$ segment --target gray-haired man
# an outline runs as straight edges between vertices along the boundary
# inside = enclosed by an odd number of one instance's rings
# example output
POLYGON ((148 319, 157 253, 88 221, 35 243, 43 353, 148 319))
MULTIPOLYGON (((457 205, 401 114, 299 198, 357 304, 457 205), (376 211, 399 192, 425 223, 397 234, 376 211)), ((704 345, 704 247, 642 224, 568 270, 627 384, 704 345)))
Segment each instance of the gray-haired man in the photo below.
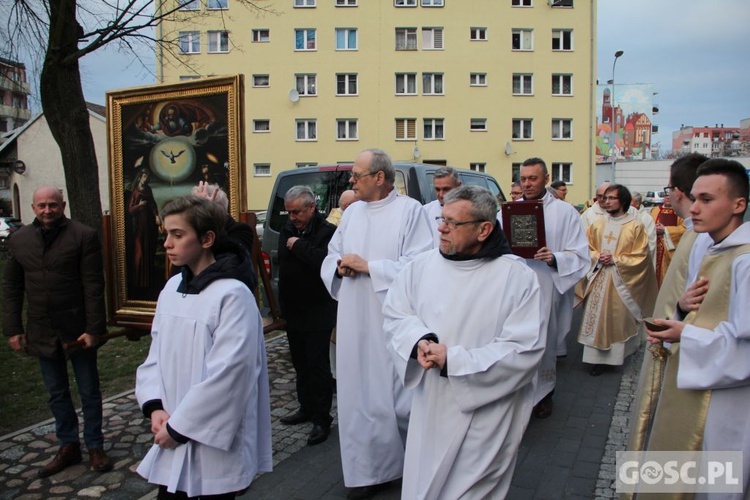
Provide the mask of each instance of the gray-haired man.
POLYGON ((440 245, 440 234, 437 223, 435 223, 435 219, 441 215, 444 202, 444 197, 448 192, 462 185, 457 171, 450 167, 441 167, 433 173, 433 184, 437 199, 423 206, 432 227, 434 238, 435 246, 440 245))

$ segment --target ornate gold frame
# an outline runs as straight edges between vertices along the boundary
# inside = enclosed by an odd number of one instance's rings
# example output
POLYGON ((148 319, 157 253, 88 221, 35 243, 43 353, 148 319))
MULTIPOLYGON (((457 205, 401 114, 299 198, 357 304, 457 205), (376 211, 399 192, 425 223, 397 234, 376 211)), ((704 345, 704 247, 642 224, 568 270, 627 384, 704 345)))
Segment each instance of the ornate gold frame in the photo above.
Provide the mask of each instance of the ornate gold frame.
MULTIPOLYGON (((246 206, 245 173, 243 75, 234 75, 193 80, 172 84, 165 84, 116 90, 107 93, 107 108, 110 203, 111 214, 105 221, 105 251, 107 255, 107 290, 109 302, 109 321, 111 325, 149 329, 156 305, 156 300, 142 300, 133 296, 128 281, 128 271, 126 235, 126 177, 124 160, 127 126, 124 122, 125 114, 138 114, 141 108, 160 106, 165 109, 168 103, 178 102, 199 103, 203 101, 216 103, 218 95, 226 98, 217 100, 226 104, 226 116, 221 116, 226 126, 225 190, 229 198, 229 212, 236 219, 240 219, 240 213, 246 206)), ((198 159, 196 153, 191 171, 194 176, 198 159)), ((127 173, 132 176, 140 175, 132 170, 127 173)), ((195 184, 186 180, 184 186, 195 184)), ((175 189, 174 184, 170 184, 168 189, 175 189)), ((183 184, 179 184, 177 189, 183 189, 183 184)))

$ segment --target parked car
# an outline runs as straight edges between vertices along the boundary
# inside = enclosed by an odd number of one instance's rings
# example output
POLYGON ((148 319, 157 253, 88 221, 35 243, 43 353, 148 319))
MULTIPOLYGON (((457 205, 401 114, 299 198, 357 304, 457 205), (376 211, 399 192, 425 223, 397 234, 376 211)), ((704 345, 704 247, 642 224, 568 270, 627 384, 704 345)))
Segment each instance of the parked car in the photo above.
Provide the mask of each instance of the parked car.
MULTIPOLYGON (((298 185, 308 185, 315 195, 318 210, 325 216, 337 206, 340 193, 350 188, 349 180, 352 164, 340 164, 340 165, 308 167, 294 169, 280 172, 276 180, 269 202, 261 247, 264 260, 271 266, 268 270, 272 277, 272 286, 276 292, 278 284, 278 241, 279 233, 289 218, 284 206, 284 196, 291 187, 298 185)), ((394 164, 396 175, 395 187, 399 193, 408 195, 422 204, 428 203, 436 199, 433 184, 433 173, 442 166, 416 163, 399 163, 394 164)), ((486 188, 497 197, 499 202, 504 202, 506 198, 497 181, 489 174, 456 168, 464 185, 478 185, 486 188)))
POLYGON ((648 191, 643 201, 644 206, 649 206, 660 205, 664 203, 664 199, 667 194, 663 191, 648 191))
POLYGON ((20 219, 8 217, 0 217, 0 239, 4 239, 7 238, 14 232, 18 229, 23 226, 23 224, 20 219))

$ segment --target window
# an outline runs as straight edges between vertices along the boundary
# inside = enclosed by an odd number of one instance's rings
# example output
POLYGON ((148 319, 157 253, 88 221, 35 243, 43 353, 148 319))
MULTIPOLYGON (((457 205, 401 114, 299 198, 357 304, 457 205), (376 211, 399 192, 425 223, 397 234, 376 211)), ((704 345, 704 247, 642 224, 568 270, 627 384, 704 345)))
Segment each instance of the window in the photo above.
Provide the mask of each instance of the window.
POLYGON ((317 166, 319 164, 316 162, 300 162, 296 163, 296 168, 300 168, 311 167, 317 166))
POLYGON ((513 95, 533 95, 533 74, 514 74, 512 82, 512 89, 513 95))
POLYGON ((296 141, 313 141, 317 140, 317 134, 316 119, 297 119, 296 122, 296 141))
POLYGON ((533 138, 532 125, 532 119, 513 119, 512 124, 512 138, 515 140, 529 140, 533 138))
POLYGON ((425 118, 424 121, 423 136, 425 140, 444 140, 444 118, 425 118))
POLYGON ((512 165, 511 180, 514 181, 518 181, 520 178, 520 171, 522 164, 523 163, 517 162, 513 162, 512 165))
POLYGON ((417 0, 394 0, 394 6, 397 7, 416 7, 417 5, 417 0))
POLYGON ((336 50, 357 50, 357 29, 351 28, 336 28, 336 50))
POLYGON ((200 8, 200 0, 179 0, 180 7, 180 10, 199 10, 200 8))
POLYGON ((396 28, 396 50, 417 50, 417 28, 396 28))
POLYGON ((207 31, 208 39, 208 53, 225 53, 229 52, 229 31, 207 31))
POLYGON ((574 1, 572 0, 553 0, 551 4, 551 7, 573 7, 574 1))
POLYGON ((444 0, 422 0, 421 4, 423 8, 424 7, 443 7, 444 5, 444 0))
POLYGON ((423 73, 423 95, 443 95, 443 73, 423 73))
POLYGON ((317 95, 316 82, 316 74, 295 74, 296 82, 296 88, 300 96, 313 96, 317 95))
POLYGON ((422 40, 423 50, 443 50, 443 28, 422 28, 422 40))
POLYGON ((410 118, 396 118, 396 140, 416 140, 416 119, 410 118))
POLYGON ((573 30, 552 30, 552 51, 573 51, 573 30))
POLYGON ((512 50, 519 51, 529 51, 533 50, 533 31, 529 29, 512 29, 512 50))
POLYGON ((316 5, 316 0, 294 0, 294 7, 315 7, 316 5))
POLYGON ((396 73, 396 95, 416 95, 416 73, 396 73))
POLYGON ((486 73, 470 73, 470 86, 486 86, 487 84, 486 77, 486 73))
POLYGON ((302 51, 309 51, 316 50, 316 29, 295 29, 295 50, 302 51))
POLYGON ((226 9, 228 8, 228 0, 208 0, 207 3, 207 9, 211 10, 226 9))
POLYGON ((254 87, 269 87, 270 79, 269 75, 265 74, 254 74, 252 82, 254 87))
POLYGON ((358 120, 354 119, 337 119, 337 140, 358 140, 358 120))
POLYGON ((357 0, 336 0, 335 6, 339 7, 356 7, 357 5, 357 0))
POLYGON ((180 48, 181 52, 187 54, 200 53, 201 50, 200 45, 200 32, 196 31, 191 31, 189 32, 179 32, 179 38, 180 48))
POLYGON ((487 41, 487 28, 473 27, 470 30, 470 39, 473 41, 487 41))
POLYGON ((337 95, 357 95, 357 84, 358 74, 337 74, 337 95))
POLYGON ((483 174, 486 170, 486 163, 473 162, 469 164, 470 170, 478 172, 483 172, 483 174))
POLYGON ((568 184, 572 183, 571 170, 572 172, 572 163, 554 163, 553 161, 551 168, 551 177, 553 181, 557 180, 561 180, 568 184))
POLYGON ((263 133, 270 132, 270 120, 266 119, 257 119, 253 121, 253 131, 257 133, 263 133))
POLYGON ((568 140, 572 139, 572 119, 552 119, 552 139, 561 140, 568 140))
POLYGON ((532 5, 532 0, 512 0, 510 4, 514 7, 531 7, 532 5))
POLYGON ((470 131, 487 131, 487 120, 484 118, 471 118, 470 123, 470 131))
POLYGON ((565 95, 566 96, 573 95, 572 86, 572 75, 568 74, 552 74, 552 95, 559 96, 565 95))
POLYGON ((252 41, 256 43, 261 43, 270 42, 270 29, 252 29, 252 41))
POLYGON ((254 176, 271 176, 271 165, 268 163, 254 163, 254 176))

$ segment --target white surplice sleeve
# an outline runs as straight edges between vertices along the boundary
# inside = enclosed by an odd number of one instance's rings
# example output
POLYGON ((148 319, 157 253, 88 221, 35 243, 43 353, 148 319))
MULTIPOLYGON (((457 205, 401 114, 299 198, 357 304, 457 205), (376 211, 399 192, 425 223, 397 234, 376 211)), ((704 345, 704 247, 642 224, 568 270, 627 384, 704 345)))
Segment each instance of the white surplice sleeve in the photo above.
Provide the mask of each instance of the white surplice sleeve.
POLYGON ((338 296, 342 281, 342 278, 337 276, 338 263, 341 259, 343 254, 343 236, 346 226, 346 221, 350 220, 346 216, 348 212, 345 211, 340 224, 329 242, 327 255, 323 261, 320 272, 322 280, 332 298, 338 300, 338 296))
POLYGON ((552 230, 561 231, 560 240, 561 249, 552 249, 556 260, 556 272, 552 273, 554 283, 559 293, 563 294, 574 287, 579 281, 585 277, 590 268, 590 256, 588 242, 582 220, 573 207, 566 204, 564 213, 558 215, 559 227, 552 230))
POLYGON ((686 324, 682 333, 680 345, 680 362, 677 381, 679 389, 719 389, 750 385, 750 317, 750 254, 744 254, 735 259, 732 268, 732 286, 730 292, 729 320, 721 322, 713 331, 686 324))

